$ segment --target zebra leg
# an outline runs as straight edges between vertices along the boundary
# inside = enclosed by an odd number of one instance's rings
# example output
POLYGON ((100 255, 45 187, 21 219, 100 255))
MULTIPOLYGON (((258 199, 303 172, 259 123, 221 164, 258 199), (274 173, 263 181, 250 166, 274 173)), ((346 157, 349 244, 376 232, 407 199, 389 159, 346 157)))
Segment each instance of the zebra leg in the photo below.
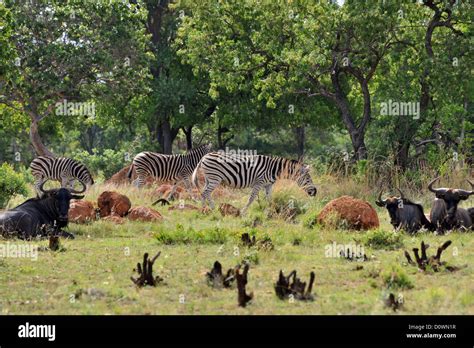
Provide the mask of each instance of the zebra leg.
POLYGON ((214 209, 215 205, 211 198, 211 195, 214 189, 219 185, 221 181, 220 178, 214 178, 213 180, 206 177, 205 187, 203 192, 202 195, 202 204, 204 208, 207 200, 209 203, 210 209, 214 209))
POLYGON ((70 181, 68 177, 63 174, 61 176, 61 188, 67 188, 69 187, 69 183, 70 181))
POLYGON ((273 184, 268 184, 264 186, 266 198, 269 203, 271 199, 271 195, 273 184))
POLYGON ((67 182, 67 186, 65 186, 69 189, 73 189, 74 188, 74 184, 75 180, 74 178, 70 178, 67 182))
POLYGON ((168 201, 173 200, 175 199, 174 195, 175 195, 177 188, 178 184, 177 182, 173 185, 172 189, 167 198, 168 201))
POLYGON ((263 185, 261 183, 257 183, 253 188, 247 204, 246 205, 241 211, 242 216, 244 214, 245 214, 248 208, 258 195, 258 194, 261 189, 263 185))
POLYGON ((41 197, 42 193, 40 190, 41 185, 46 181, 46 179, 41 177, 38 177, 34 185, 35 187, 36 192, 38 197, 41 197))
POLYGON ((146 181, 146 179, 148 176, 148 174, 146 173, 140 172, 142 171, 137 170, 136 173, 137 178, 133 181, 133 185, 137 188, 139 188, 143 187, 146 181))
POLYGON ((192 187, 191 183, 190 178, 186 178, 188 179, 184 179, 183 182, 186 190, 189 194, 191 199, 195 200, 195 197, 193 196, 192 187))

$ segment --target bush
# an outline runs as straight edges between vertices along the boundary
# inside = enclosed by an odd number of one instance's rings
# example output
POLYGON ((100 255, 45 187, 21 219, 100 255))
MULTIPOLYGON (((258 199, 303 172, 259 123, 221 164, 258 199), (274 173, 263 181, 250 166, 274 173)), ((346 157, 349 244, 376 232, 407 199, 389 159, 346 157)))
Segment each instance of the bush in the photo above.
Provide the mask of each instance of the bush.
POLYGON ((401 234, 394 231, 386 231, 381 228, 370 231, 365 235, 364 244, 374 249, 385 249, 392 250, 400 248, 403 246, 403 238, 401 234))
POLYGON ((222 244, 226 242, 230 233, 227 229, 223 229, 218 227, 197 231, 190 227, 186 229, 183 225, 178 223, 174 230, 160 226, 154 236, 159 243, 160 244, 170 245, 177 244, 190 244, 194 243, 199 244, 222 244))
POLYGON ((392 266, 391 270, 387 271, 383 273, 383 280, 386 287, 390 289, 410 289, 414 287, 413 283, 404 270, 398 266, 392 266))
POLYGON ((125 160, 125 153, 121 151, 116 151, 111 149, 107 149, 100 153, 97 149, 93 149, 93 155, 84 150, 79 152, 73 153, 70 157, 84 164, 91 172, 95 177, 95 181, 98 182, 97 177, 102 177, 109 178, 128 164, 125 160))
POLYGON ((301 214, 306 211, 308 199, 307 195, 302 188, 299 187, 294 181, 286 180, 280 180, 274 185, 274 189, 271 197, 271 201, 269 207, 269 217, 279 217, 284 219, 291 220, 296 216, 301 214))
POLYGON ((11 198, 13 196, 17 194, 26 195, 28 194, 27 188, 26 181, 22 174, 16 173, 12 166, 7 163, 3 163, 0 167, 0 207, 4 207, 11 198))

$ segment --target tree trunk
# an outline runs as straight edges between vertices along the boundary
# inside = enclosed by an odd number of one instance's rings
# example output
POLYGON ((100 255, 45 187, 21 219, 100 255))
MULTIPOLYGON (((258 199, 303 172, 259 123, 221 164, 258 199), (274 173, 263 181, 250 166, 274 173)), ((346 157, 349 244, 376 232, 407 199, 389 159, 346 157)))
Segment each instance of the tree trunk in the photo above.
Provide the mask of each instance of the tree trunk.
POLYGON ((305 145, 305 128, 304 126, 300 126, 296 128, 295 129, 297 145, 297 153, 298 159, 302 159, 304 155, 305 145))
POLYGON ((228 138, 224 138, 224 134, 230 131, 227 127, 221 127, 219 124, 217 131, 218 149, 222 149, 221 150, 225 149, 225 148, 227 144, 234 136, 234 135, 229 136, 228 138))
POLYGON ((47 156, 56 157, 52 152, 48 150, 46 146, 43 144, 38 128, 38 123, 37 119, 40 117, 32 117, 32 121, 30 125, 30 139, 35 151, 37 156, 47 156))
POLYGON ((338 70, 331 76, 332 83, 335 93, 330 97, 336 104, 341 113, 343 123, 344 123, 350 135, 352 144, 354 151, 354 160, 360 160, 367 159, 368 155, 365 143, 365 131, 371 116, 370 103, 370 94, 368 89, 367 80, 361 80, 360 83, 364 97, 364 113, 359 126, 356 125, 350 109, 347 97, 340 84, 338 70))
POLYGON ((171 129, 169 121, 166 117, 162 124, 163 136, 163 149, 162 149, 164 154, 172 154, 172 146, 171 133, 171 129))
POLYGON ((188 126, 190 127, 183 127, 182 129, 184 133, 186 138, 186 142, 187 150, 191 150, 193 148, 192 141, 192 130, 193 126, 188 126))

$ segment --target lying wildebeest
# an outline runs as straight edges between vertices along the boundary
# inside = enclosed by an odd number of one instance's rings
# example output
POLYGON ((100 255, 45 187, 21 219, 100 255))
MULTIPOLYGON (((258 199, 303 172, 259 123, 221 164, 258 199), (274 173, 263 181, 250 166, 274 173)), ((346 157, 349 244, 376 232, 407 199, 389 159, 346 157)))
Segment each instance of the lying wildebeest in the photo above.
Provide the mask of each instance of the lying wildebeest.
MULTIPOLYGON (((430 218, 438 233, 443 233, 450 230, 457 229, 463 229, 468 230, 474 227, 471 211, 462 208, 458 208, 458 205, 461 200, 465 200, 469 198, 469 196, 474 194, 473 190, 469 191, 467 190, 447 188, 433 188, 434 183, 439 180, 439 177, 429 183, 428 188, 431 192, 435 193, 436 197, 430 213, 430 218)), ((474 189, 474 185, 471 181, 467 180, 473 189, 474 189)))
POLYGON ((400 189, 396 189, 400 192, 400 197, 392 196, 382 200, 382 191, 381 191, 376 202, 377 206, 384 207, 388 210, 391 221, 390 221, 395 229, 403 229, 410 233, 415 233, 423 227, 433 232, 434 227, 426 217, 424 213, 422 205, 413 202, 405 197, 400 189))
POLYGON ((83 193, 87 187, 83 184, 83 190, 79 191, 65 188, 46 190, 43 189, 44 183, 40 184, 41 197, 29 199, 18 206, 1 214, 0 215, 0 234, 6 237, 17 236, 22 239, 29 239, 54 235, 71 238, 75 236, 60 229, 67 226, 69 206, 71 199, 81 199, 85 196, 80 196, 75 194, 83 193))

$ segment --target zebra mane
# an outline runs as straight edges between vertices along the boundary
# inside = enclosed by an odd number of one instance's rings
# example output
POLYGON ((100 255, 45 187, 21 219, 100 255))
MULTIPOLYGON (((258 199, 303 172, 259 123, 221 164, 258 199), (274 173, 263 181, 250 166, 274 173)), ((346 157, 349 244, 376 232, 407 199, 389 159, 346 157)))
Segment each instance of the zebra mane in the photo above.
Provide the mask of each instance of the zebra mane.
POLYGON ((294 175, 298 175, 297 170, 299 166, 303 166, 303 163, 297 160, 285 158, 283 157, 275 157, 279 160, 280 166, 279 175, 283 177, 290 178, 296 176, 294 175))
POLYGON ((199 146, 186 151, 186 153, 184 154, 188 155, 197 153, 201 153, 204 150, 209 150, 210 148, 210 144, 203 144, 199 146))

